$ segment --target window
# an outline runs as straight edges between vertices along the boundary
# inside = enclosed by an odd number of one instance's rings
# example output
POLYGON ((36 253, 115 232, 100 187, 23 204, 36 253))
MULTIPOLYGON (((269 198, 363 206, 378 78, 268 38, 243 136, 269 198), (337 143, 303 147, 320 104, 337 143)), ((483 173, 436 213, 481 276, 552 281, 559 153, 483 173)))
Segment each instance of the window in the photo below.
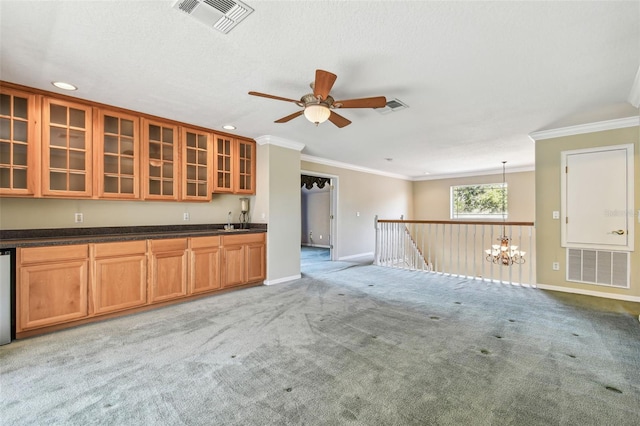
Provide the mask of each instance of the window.
POLYGON ((499 183, 493 184, 465 185, 451 187, 451 219, 500 219, 507 217, 507 184, 499 183))

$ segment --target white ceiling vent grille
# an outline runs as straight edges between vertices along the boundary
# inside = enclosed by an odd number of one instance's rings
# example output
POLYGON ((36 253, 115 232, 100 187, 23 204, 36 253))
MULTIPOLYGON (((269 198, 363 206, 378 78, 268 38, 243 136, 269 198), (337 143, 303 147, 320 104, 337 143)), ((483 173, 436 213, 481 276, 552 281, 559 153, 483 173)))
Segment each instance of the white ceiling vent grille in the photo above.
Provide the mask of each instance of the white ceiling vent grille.
POLYGON ((408 105, 401 101, 397 99, 391 99, 393 100, 388 100, 384 108, 376 108, 376 112, 377 111, 381 114, 389 114, 387 113, 398 111, 403 109, 408 108, 408 105))
POLYGON ((204 24, 226 34, 250 14, 254 11, 251 7, 237 0, 179 0, 173 4, 173 8, 182 11, 204 24))
POLYGON ((628 252, 619 252, 599 250, 575 249, 567 249, 567 281, 595 284, 624 288, 629 288, 629 282, 630 274, 629 261, 630 261, 628 252))

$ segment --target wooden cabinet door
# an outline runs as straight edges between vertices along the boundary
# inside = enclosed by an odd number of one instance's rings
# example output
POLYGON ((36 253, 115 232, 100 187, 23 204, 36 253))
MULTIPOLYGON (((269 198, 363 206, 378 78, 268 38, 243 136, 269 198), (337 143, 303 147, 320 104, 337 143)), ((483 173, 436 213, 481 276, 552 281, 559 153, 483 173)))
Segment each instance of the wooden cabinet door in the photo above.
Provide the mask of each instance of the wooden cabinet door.
POLYGON ((220 250, 220 236, 206 237, 192 238, 190 242, 191 246, 191 258, 189 279, 190 283, 189 288, 192 294, 215 290, 221 288, 221 282, 220 259, 221 255, 220 250))
POLYGON ((245 284, 246 282, 246 253, 244 245, 223 246, 223 287, 230 287, 245 284))
POLYGON ((153 303, 185 296, 187 293, 187 239, 150 240, 150 265, 149 286, 150 302, 153 303))
POLYGON ((248 244, 246 248, 247 252, 247 282, 254 282, 263 280, 266 278, 265 255, 265 245, 262 243, 254 243, 252 244, 248 244))
POLYGON ((234 177, 235 181, 235 193, 244 194, 255 194, 255 190, 256 146, 254 141, 237 140, 236 172, 234 177))
POLYGON ((24 330, 48 326, 83 318, 88 315, 87 291, 88 281, 88 249, 86 245, 27 248, 18 249, 16 289, 16 316, 17 320, 16 331, 20 332, 24 330))
POLYGON ((96 141, 95 145, 98 149, 95 164, 98 197, 102 198, 123 199, 140 199, 140 149, 139 116, 101 109, 97 111, 96 141))
POLYGON ((139 241, 95 244, 92 248, 93 254, 92 270, 93 284, 93 305, 95 314, 99 314, 117 311, 146 304, 147 298, 147 275, 146 240, 139 241))
POLYGON ((39 168, 41 155, 40 148, 40 135, 38 125, 40 121, 36 115, 39 111, 36 107, 36 95, 0 86, 0 195, 7 196, 31 196, 38 195, 40 191, 40 172, 39 168))
POLYGON ((213 192, 230 193, 234 192, 234 180, 233 180, 235 169, 235 139, 229 137, 218 135, 214 135, 214 165, 213 192))
POLYGON ((183 200, 204 201, 210 201, 212 197, 212 183, 213 179, 212 175, 213 149, 211 145, 211 134, 188 128, 182 128, 181 140, 182 146, 182 157, 181 161, 182 169, 182 191, 181 195, 183 200))
POLYGON ((42 144, 42 194, 46 196, 65 197, 91 197, 93 193, 92 150, 92 107, 85 105, 45 97, 43 101, 42 116, 43 121, 42 144))
POLYGON ((143 119, 143 151, 142 160, 144 199, 169 200, 179 200, 179 181, 180 167, 178 143, 179 138, 178 127, 168 123, 143 119))

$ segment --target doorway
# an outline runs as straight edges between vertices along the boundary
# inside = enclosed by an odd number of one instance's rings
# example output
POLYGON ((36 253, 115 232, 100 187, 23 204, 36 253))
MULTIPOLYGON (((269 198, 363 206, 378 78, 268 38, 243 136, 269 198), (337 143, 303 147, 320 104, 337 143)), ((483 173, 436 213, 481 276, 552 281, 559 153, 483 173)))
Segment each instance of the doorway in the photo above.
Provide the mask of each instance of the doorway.
POLYGON ((338 176, 306 171, 301 171, 301 259, 314 259, 337 260, 337 210, 338 176))

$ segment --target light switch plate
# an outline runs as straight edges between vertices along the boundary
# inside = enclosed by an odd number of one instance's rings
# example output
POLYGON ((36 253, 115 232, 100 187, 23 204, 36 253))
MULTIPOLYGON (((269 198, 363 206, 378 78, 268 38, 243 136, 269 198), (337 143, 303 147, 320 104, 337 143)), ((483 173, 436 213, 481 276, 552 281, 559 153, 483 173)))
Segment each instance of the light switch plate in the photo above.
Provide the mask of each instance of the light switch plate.
POLYGON ((559 219, 560 217, 560 212, 558 211, 553 211, 552 214, 552 218, 555 219, 559 219))

